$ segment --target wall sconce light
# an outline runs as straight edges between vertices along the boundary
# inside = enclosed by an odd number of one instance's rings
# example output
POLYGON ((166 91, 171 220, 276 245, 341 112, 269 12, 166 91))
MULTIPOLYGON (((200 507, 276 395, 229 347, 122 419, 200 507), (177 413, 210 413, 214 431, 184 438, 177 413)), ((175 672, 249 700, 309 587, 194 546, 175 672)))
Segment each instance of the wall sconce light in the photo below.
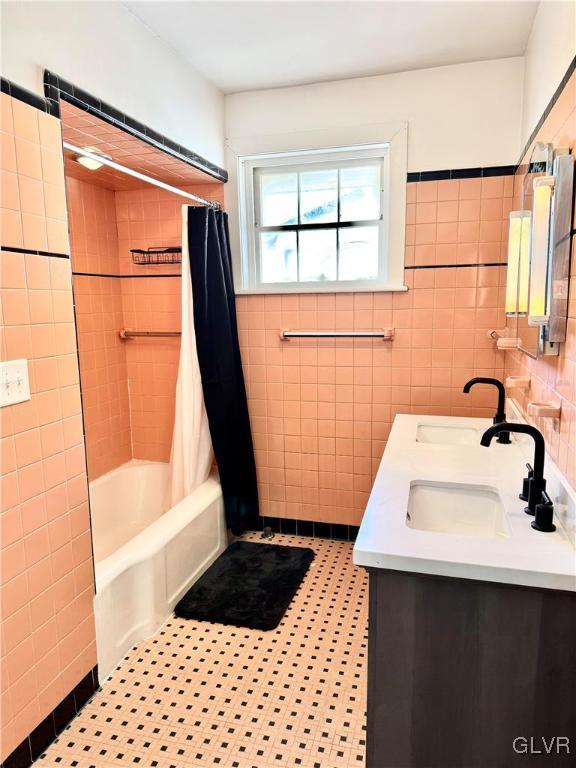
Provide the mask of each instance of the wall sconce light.
POLYGON ((531 211, 514 211, 510 213, 508 248, 508 260, 505 303, 505 311, 508 316, 526 315, 528 309, 528 291, 529 285, 530 263, 531 211))
POLYGON ((532 326, 542 326, 548 324, 549 314, 548 300, 549 280, 549 264, 551 221, 551 208, 552 192, 554 185, 554 176, 542 176, 534 180, 533 185, 534 190, 532 218, 532 231, 529 290, 528 324, 532 326))

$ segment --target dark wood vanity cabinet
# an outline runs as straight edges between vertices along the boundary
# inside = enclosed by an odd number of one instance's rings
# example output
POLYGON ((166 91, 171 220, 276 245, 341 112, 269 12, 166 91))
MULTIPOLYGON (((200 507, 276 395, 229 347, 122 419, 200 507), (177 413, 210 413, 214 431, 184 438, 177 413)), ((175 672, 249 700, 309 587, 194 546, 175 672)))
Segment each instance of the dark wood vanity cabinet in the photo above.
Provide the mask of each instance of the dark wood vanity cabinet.
POLYGON ((510 766, 537 765, 552 768, 576 765, 576 597, 575 593, 368 568, 370 581, 367 739, 367 768, 506 768, 510 766))

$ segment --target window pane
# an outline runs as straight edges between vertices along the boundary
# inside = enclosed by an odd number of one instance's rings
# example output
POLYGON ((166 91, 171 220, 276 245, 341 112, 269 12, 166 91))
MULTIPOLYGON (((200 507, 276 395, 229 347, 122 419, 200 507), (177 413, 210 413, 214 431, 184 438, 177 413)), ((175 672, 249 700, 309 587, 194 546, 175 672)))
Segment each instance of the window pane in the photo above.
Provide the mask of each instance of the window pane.
POLYGON ((336 280, 337 276, 336 265, 336 229, 331 229, 321 230, 299 231, 299 272, 301 281, 315 281, 336 280))
POLYGON ((374 279, 378 277, 378 226, 362 226, 339 229, 339 265, 338 276, 339 280, 357 280, 374 279))
POLYGON ((260 179, 260 190, 261 226, 276 226, 297 223, 298 208, 297 191, 297 172, 290 173, 279 173, 261 174, 260 179))
POLYGON ((296 232, 266 232, 260 234, 260 250, 261 282, 265 283, 297 281, 296 232))
POLYGON ((334 170, 321 170, 302 172, 300 176, 300 224, 314 223, 337 222, 337 194, 338 172, 334 170))
POLYGON ((346 221, 376 219, 380 217, 380 165, 343 168, 340 172, 340 221, 346 221))

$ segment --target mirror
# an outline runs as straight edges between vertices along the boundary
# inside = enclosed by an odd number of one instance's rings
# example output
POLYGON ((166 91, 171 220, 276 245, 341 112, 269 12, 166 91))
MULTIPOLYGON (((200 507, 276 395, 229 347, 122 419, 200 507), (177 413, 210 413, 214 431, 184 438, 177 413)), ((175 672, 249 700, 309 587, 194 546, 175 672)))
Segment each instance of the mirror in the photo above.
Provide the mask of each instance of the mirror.
POLYGON ((550 274, 548 341, 557 347, 559 343, 566 341, 568 314, 568 300, 570 277, 571 241, 574 203, 574 156, 566 151, 555 152, 554 169, 555 185, 552 230, 552 254, 550 274))
POLYGON ((519 166, 515 178, 514 210, 510 215, 508 250, 508 268, 506 292, 506 311, 509 327, 515 329, 518 348, 533 358, 558 354, 559 343, 565 341, 568 311, 568 297, 570 277, 570 256, 574 191, 574 156, 567 150, 553 150, 552 144, 536 143, 528 163, 519 166))
MULTIPOLYGON (((551 144, 537 143, 534 147, 527 165, 520 165, 516 174, 518 181, 518 210, 527 211, 532 211, 534 192, 534 179, 552 174, 553 162, 553 148, 551 144)), ((516 333, 519 348, 531 357, 536 358, 542 354, 544 340, 541 326, 531 326, 528 322, 528 311, 516 314, 516 333)), ((518 273, 517 282, 521 281, 521 272, 529 272, 529 266, 525 260, 530 258, 529 250, 523 253, 517 264, 518 273)))

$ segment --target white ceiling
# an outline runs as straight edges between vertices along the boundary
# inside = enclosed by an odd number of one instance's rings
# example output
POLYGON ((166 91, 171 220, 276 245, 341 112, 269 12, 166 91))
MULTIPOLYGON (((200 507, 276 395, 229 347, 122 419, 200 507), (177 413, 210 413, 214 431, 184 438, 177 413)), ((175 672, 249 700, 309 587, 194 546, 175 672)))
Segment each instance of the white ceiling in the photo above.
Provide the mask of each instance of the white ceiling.
POLYGON ((175 49, 208 79, 226 93, 397 72, 467 62, 523 55, 538 2, 496 0, 480 2, 453 1, 403 2, 338 0, 277 2, 213 1, 209 2, 131 1, 123 3, 156 34, 175 49))

